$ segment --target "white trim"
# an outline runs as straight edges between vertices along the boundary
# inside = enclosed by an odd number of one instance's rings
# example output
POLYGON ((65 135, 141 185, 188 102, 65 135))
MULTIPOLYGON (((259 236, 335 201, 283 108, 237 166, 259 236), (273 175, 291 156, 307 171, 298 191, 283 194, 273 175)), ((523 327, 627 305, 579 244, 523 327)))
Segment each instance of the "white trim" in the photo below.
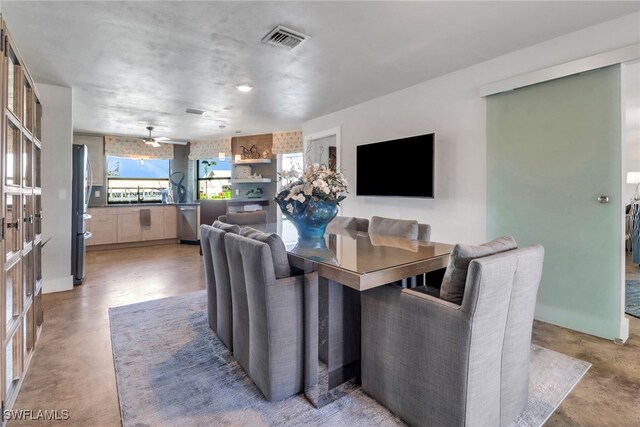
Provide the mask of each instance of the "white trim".
POLYGON ((558 65, 534 71, 484 85, 480 87, 480 96, 483 97, 524 87, 600 68, 619 63, 635 60, 640 58, 640 43, 594 55, 558 65))
POLYGON ((615 340, 624 343, 628 340, 629 336, 629 318, 623 315, 623 319, 621 321, 620 330, 618 338, 615 340))
POLYGON ((337 126, 339 127, 332 128, 309 135, 304 136, 303 143, 303 160, 306 161, 306 154, 310 143, 316 140, 328 137, 335 136, 336 140, 336 169, 340 170, 341 154, 341 126, 337 126))
POLYGON ((73 290, 73 278, 70 274, 68 277, 64 277, 52 279, 43 278, 42 294, 45 294, 64 291, 73 290))

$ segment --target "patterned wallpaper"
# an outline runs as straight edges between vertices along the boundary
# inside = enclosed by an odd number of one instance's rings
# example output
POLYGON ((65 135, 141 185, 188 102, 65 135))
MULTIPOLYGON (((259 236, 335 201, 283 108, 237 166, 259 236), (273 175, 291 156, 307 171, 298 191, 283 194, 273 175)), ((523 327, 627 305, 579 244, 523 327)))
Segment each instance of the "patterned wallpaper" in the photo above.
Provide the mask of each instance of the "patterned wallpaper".
POLYGON ((200 160, 214 158, 218 158, 220 152, 224 152, 226 156, 231 156, 231 137, 227 137, 225 138, 207 141, 194 141, 190 143, 190 147, 189 160, 200 160))
POLYGON ((105 156, 111 156, 124 157, 138 159, 168 159, 170 160, 174 158, 174 148, 173 144, 163 143, 159 147, 155 148, 142 142, 139 138, 129 138, 114 136, 105 136, 105 156))
POLYGON ((273 142, 272 153, 277 154, 303 152, 303 135, 301 130, 295 130, 297 131, 275 132, 273 134, 273 142))

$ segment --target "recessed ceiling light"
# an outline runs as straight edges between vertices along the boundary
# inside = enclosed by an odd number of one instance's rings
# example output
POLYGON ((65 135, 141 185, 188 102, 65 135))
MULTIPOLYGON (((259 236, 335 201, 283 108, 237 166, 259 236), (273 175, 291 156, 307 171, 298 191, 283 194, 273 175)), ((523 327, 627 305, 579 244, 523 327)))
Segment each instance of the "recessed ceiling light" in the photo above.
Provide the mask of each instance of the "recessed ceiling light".
POLYGON ((248 92, 252 90, 254 88, 248 84, 238 84, 240 85, 236 85, 236 87, 239 91, 244 92, 248 92))

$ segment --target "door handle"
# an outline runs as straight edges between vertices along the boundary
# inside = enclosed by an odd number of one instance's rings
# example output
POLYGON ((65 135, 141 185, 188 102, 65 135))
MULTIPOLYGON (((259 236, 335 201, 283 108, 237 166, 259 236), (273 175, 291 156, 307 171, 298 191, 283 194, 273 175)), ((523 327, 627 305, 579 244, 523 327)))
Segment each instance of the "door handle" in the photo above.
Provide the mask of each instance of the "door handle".
POLYGON ((19 227, 19 220, 14 221, 16 222, 8 222, 7 224, 7 228, 13 228, 18 229, 19 227))

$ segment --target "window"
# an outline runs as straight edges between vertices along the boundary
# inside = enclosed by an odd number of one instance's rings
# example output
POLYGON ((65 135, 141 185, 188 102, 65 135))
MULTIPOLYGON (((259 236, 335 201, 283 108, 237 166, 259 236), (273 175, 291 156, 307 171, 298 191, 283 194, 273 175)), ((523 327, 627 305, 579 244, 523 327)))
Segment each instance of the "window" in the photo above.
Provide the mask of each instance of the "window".
POLYGON ((107 156, 107 179, 108 203, 158 203, 162 201, 161 192, 169 187, 170 161, 154 159, 143 160, 111 156, 107 156))
POLYGON ((216 159, 197 160, 198 176, 198 199, 218 199, 231 198, 231 158, 227 156, 224 160, 216 159))
MULTIPOLYGON (((302 172, 303 168, 303 155, 302 151, 297 153, 284 153, 279 156, 279 172, 295 170, 302 172)), ((285 244, 295 244, 297 241, 298 235, 292 223, 285 217, 281 213, 279 209, 277 211, 282 220, 282 238, 285 244)))
POLYGON ((303 168, 303 152, 297 153, 290 153, 282 154, 281 170, 286 171, 290 170, 295 169, 302 172, 303 168))

